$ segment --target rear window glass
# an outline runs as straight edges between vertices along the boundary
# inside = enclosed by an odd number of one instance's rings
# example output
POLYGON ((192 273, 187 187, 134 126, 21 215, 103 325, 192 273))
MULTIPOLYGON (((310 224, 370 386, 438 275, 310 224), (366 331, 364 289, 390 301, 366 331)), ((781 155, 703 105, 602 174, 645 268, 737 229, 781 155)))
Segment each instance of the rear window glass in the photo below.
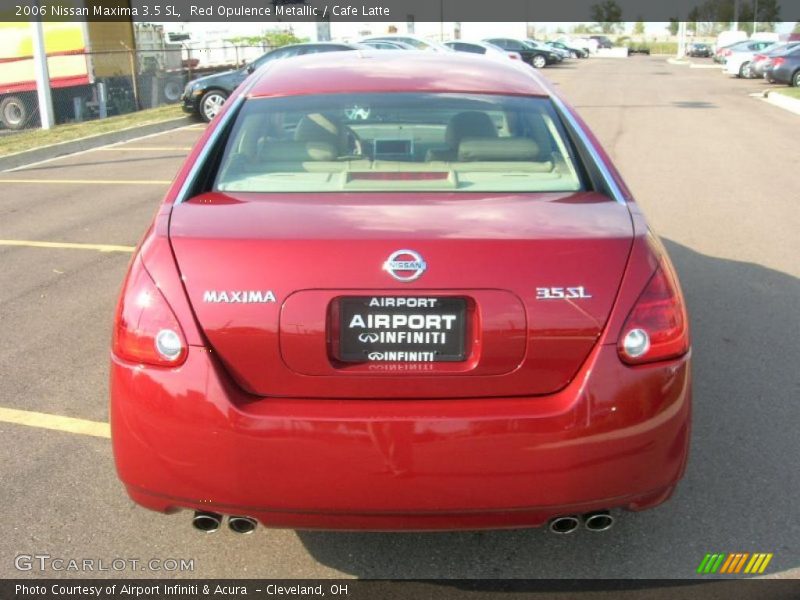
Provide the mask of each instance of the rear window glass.
POLYGON ((244 103, 227 141, 214 189, 229 192, 266 192, 403 191, 531 192, 576 191, 582 189, 575 158, 549 99, 490 95, 384 93, 351 95, 345 94, 250 99, 244 103))

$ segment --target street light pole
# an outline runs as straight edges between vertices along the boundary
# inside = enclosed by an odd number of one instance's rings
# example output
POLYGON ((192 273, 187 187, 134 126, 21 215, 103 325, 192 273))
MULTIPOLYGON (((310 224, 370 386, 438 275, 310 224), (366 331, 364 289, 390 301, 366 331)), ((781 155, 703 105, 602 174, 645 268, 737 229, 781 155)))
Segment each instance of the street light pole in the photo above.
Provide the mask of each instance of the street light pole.
POLYGON ((34 67, 41 126, 42 129, 50 129, 54 124, 54 115, 46 50, 43 29, 43 24, 41 20, 36 19, 31 22, 34 67))
POLYGON ((758 0, 754 0, 754 4, 753 25, 753 34, 754 36, 757 31, 757 26, 758 4, 758 0))

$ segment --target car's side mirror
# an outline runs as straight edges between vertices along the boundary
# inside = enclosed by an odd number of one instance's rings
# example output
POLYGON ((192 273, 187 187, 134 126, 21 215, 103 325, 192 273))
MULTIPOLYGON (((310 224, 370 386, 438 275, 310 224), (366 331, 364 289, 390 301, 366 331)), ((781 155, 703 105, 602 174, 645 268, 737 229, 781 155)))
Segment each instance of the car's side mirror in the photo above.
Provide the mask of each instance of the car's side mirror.
POLYGON ((255 65, 252 63, 251 63, 246 66, 246 70, 248 74, 249 74, 253 73, 255 69, 255 65))

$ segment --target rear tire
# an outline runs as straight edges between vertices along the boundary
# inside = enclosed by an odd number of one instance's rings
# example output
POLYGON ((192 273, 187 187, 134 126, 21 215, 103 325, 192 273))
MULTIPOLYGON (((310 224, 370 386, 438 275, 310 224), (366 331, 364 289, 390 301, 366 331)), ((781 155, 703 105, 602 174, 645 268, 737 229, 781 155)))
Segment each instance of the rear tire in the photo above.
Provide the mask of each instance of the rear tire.
POLYGON ((165 101, 171 104, 180 101, 184 87, 183 81, 181 78, 174 77, 168 78, 163 82, 162 94, 165 101))
POLYGON ((545 67, 547 63, 545 56, 540 54, 536 54, 532 60, 532 64, 535 68, 540 69, 545 67))
POLYGON ((750 78, 751 74, 750 66, 750 62, 745 62, 740 66, 739 73, 739 77, 744 79, 750 78))
POLYGON ((221 90, 210 90, 203 95, 199 104, 199 113, 201 117, 205 122, 209 122, 218 114, 227 98, 228 94, 221 90))
POLYGON ((0 122, 7 128, 13 130, 19 130, 24 128, 30 120, 33 112, 23 97, 17 96, 8 96, 0 102, 0 122))
POLYGON ((796 87, 800 87, 800 70, 798 70, 798 71, 794 73, 791 82, 792 80, 792 86, 796 87))

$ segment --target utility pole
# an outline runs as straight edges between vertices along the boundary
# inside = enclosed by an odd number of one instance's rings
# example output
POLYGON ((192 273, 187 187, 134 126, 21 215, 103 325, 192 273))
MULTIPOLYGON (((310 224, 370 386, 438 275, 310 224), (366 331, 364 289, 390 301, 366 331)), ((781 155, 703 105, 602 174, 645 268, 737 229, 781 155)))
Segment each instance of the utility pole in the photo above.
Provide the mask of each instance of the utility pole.
POLYGON ((54 115, 47 58, 42 21, 37 18, 31 22, 32 34, 33 58, 34 62, 36 86, 41 125, 41 129, 50 129, 54 124, 54 115))

